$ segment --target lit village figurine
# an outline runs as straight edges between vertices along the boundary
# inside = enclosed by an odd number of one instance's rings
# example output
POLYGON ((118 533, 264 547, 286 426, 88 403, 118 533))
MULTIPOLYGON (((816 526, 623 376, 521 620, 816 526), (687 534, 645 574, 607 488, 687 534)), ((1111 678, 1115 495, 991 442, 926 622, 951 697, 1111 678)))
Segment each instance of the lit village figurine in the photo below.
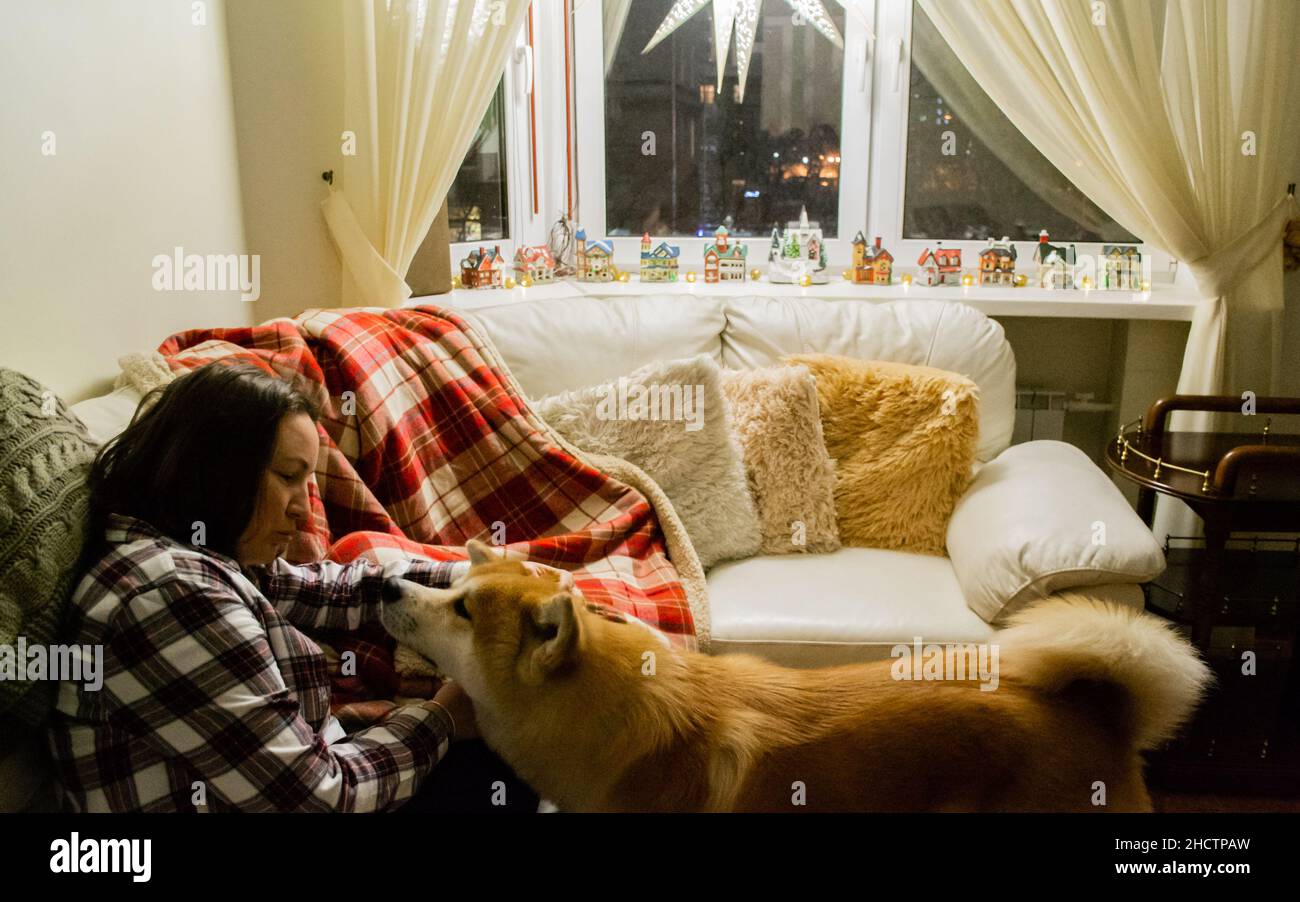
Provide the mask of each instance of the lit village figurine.
POLYGON ((824 284, 828 281, 826 276, 827 260, 823 234, 818 223, 809 223, 806 207, 801 209, 799 222, 788 222, 784 235, 774 227, 769 255, 769 281, 778 284, 801 283, 806 275, 812 284, 824 284))
POLYGON ((731 243, 728 230, 724 225, 716 229, 714 241, 706 246, 704 253, 704 282, 709 283, 744 281, 746 277, 747 246, 742 242, 731 243))
POLYGON ((1142 256, 1137 247, 1129 245, 1102 245, 1102 269, 1099 287, 1104 290, 1114 290, 1137 291, 1141 290, 1142 280, 1142 256))
POLYGON ((487 289, 503 287, 506 263, 498 245, 491 250, 487 250, 481 247, 469 254, 461 263, 461 286, 466 289, 487 289))
POLYGON ((613 282, 617 275, 617 271, 613 263, 613 249, 612 242, 605 240, 588 240, 584 229, 579 228, 574 236, 576 241, 576 277, 579 282, 613 282))
POLYGON ((516 253, 514 261, 515 278, 522 284, 526 278, 535 284, 544 284, 555 281, 556 260, 547 245, 520 247, 516 253))
POLYGON ((980 252, 979 259, 978 283, 982 286, 1015 286, 1015 267, 1017 252, 1014 246, 1006 236, 998 242, 990 238, 987 246, 980 252))
POLYGON ((680 247, 663 242, 652 249, 650 236, 647 231, 643 236, 641 243, 640 262, 640 282, 674 282, 678 281, 679 267, 680 247))
POLYGON ((881 246, 881 238, 877 235, 873 245, 869 246, 863 233, 859 231, 852 242, 853 250, 853 263, 851 273, 852 281, 857 284, 889 285, 892 280, 892 269, 893 255, 881 246))
POLYGON ((1034 258, 1037 265, 1036 286, 1040 288, 1053 289, 1072 289, 1074 285, 1074 271, 1076 263, 1076 250, 1074 245, 1063 247, 1050 244, 1048 232, 1044 229, 1040 234, 1034 258))
POLYGON ((918 264, 922 269, 922 282, 927 286, 950 285, 960 285, 962 280, 962 269, 961 250, 957 248, 945 248, 939 242, 933 250, 927 248, 918 259, 918 264))

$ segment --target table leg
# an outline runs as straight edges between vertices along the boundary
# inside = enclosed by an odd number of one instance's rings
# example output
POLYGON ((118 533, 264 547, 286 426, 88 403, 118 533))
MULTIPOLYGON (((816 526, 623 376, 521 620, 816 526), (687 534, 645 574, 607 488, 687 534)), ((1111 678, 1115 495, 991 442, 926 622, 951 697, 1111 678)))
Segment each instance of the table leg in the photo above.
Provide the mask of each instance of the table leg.
POLYGON ((1139 490, 1136 511, 1144 523, 1151 529, 1154 524, 1155 505, 1157 494, 1153 489, 1142 487, 1139 490))
POLYGON ((1212 630, 1223 602, 1223 586, 1222 572, 1225 562, 1226 544, 1230 534, 1231 517, 1203 514, 1205 527, 1205 553, 1198 581, 1198 586, 1201 602, 1197 611, 1193 628, 1193 643, 1204 651, 1208 651, 1212 630))

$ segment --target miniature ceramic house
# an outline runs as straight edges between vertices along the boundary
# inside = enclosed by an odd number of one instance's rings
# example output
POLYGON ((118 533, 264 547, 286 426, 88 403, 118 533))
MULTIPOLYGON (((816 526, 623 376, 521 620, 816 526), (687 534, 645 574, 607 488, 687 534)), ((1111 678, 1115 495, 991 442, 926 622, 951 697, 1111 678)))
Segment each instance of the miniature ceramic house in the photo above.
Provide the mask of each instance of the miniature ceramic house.
POLYGON ((640 281, 645 282, 675 282, 678 278, 680 247, 662 242, 652 250, 650 234, 646 233, 642 237, 640 259, 640 281))
POLYGON ((933 250, 927 248, 918 259, 918 264, 922 269, 922 282, 926 285, 960 285, 962 263, 960 249, 945 248, 939 242, 933 250))
POLYGON ((863 233, 859 231, 853 241, 853 255, 852 280, 858 284, 870 284, 887 285, 891 283, 893 256, 881 246, 881 238, 877 236, 873 245, 869 247, 863 233))
POLYGON ((516 253, 514 261, 515 276, 518 281, 528 278, 538 285, 555 281, 556 262, 548 246, 544 245, 530 247, 520 247, 516 253))
POLYGON ((978 279, 980 286, 1013 286, 1015 282, 1015 264, 1017 257, 1017 251, 1006 236, 998 242, 990 238, 987 247, 980 252, 980 262, 978 279))
POLYGON ((576 248, 576 276, 579 281, 588 282, 610 282, 615 279, 617 272, 613 264, 613 247, 611 242, 607 240, 588 241, 585 230, 580 228, 575 234, 576 248))
POLYGON ((706 283, 712 283, 732 281, 745 281, 746 275, 747 247, 741 242, 731 243, 728 230, 725 226, 717 228, 714 241, 704 248, 704 275, 706 283))
POLYGON ((497 288, 503 285, 505 262, 498 245, 490 250, 479 248, 464 259, 461 265, 461 285, 467 289, 480 289, 497 288))
POLYGON ((796 283, 806 275, 816 284, 826 283, 826 254, 823 235, 818 223, 809 223, 806 209, 802 207, 799 222, 788 222, 784 235, 774 228, 769 256, 769 280, 773 283, 796 283))
POLYGON ((1137 291, 1141 289, 1142 279, 1142 256, 1138 248, 1130 245, 1102 245, 1102 269, 1099 288, 1106 290, 1116 290, 1137 291))
POLYGON ((1049 244, 1047 230, 1042 230, 1039 237, 1039 244, 1035 252, 1035 261, 1037 265, 1036 284, 1039 288, 1060 289, 1069 289, 1074 287, 1074 272, 1076 261, 1076 250, 1074 245, 1063 247, 1049 244))

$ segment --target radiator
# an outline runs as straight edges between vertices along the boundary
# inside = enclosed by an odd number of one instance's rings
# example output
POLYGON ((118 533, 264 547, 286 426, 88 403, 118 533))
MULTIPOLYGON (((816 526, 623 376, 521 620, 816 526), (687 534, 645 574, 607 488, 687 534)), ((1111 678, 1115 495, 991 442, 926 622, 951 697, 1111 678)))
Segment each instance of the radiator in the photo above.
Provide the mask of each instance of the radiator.
POLYGON ((1017 394, 1015 427, 1012 440, 1012 444, 1045 439, 1063 440, 1064 422, 1066 410, 1066 392, 1032 389, 1018 389, 1017 394))
POLYGON ((1066 413, 1107 413, 1115 410, 1112 403, 1096 401, 1092 393, 1080 393, 1071 399, 1063 391, 1025 388, 1018 388, 1016 394, 1016 415, 1012 444, 1017 444, 1032 440, 1047 439, 1062 440, 1066 413))

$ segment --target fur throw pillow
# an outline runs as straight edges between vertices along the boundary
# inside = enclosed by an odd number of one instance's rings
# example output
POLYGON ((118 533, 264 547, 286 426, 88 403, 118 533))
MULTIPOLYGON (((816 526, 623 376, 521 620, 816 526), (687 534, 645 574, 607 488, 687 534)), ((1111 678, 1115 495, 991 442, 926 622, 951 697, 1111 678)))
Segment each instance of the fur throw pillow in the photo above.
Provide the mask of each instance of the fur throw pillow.
POLYGON ((816 378, 824 436, 829 456, 837 461, 836 501, 840 539, 845 545, 884 548, 936 555, 944 555, 947 525, 955 505, 970 483, 978 434, 978 386, 964 376, 932 368, 824 355, 797 355, 785 359, 788 364, 806 366, 816 378))
POLYGON ((840 548, 835 505, 835 472, 823 439, 816 383, 806 366, 787 366, 723 372, 723 387, 731 407, 733 430, 742 448, 748 483, 758 511, 762 533, 762 554, 829 553, 840 548))
POLYGON ((616 456, 639 466, 661 487, 678 514, 705 568, 725 559, 749 557, 757 553, 760 543, 759 521, 746 480, 741 451, 731 431, 728 406, 722 390, 720 369, 709 355, 701 355, 691 359, 653 363, 613 382, 565 392, 533 403, 534 410, 567 440, 585 451, 616 456))

